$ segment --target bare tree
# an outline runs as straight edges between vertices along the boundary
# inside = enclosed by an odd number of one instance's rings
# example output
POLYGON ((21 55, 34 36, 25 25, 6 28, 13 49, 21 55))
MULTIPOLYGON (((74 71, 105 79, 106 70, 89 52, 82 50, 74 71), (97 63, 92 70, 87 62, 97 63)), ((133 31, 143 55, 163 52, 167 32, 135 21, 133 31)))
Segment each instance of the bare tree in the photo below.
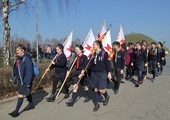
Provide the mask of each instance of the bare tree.
MULTIPOLYGON (((9 18, 9 14, 14 11, 18 10, 22 10, 23 9, 19 9, 22 4, 25 4, 25 8, 29 9, 29 6, 28 6, 31 1, 29 0, 0 0, 0 11, 2 12, 0 12, 2 16, 3 26, 3 52, 4 66, 9 66, 10 56, 10 31, 9 18)), ((63 9, 66 8, 67 12, 69 12, 68 8, 70 7, 68 6, 75 6, 75 5, 71 3, 77 3, 75 2, 80 0, 74 0, 74 2, 70 0, 41 0, 45 5, 45 6, 49 11, 51 1, 52 2, 56 2, 56 3, 61 14, 63 14, 63 9)))
POLYGON ((4 64, 5 66, 9 66, 10 56, 10 41, 9 43, 10 35, 10 31, 9 20, 8 22, 10 12, 14 11, 13 10, 18 8, 17 6, 25 2, 25 0, 15 1, 12 3, 11 4, 10 0, 1 0, 1 5, 3 25, 3 31, 4 29, 3 34, 3 42, 4 40, 3 46, 3 50, 4 64))

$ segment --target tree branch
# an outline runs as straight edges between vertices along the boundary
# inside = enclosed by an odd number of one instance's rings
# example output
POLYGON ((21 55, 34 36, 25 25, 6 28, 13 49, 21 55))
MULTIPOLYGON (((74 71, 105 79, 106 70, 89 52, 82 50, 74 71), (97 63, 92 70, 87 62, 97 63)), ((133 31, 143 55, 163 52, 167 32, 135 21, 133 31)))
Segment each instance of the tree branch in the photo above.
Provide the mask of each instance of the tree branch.
POLYGON ((15 9, 11 9, 8 13, 9 14, 13 11, 15 11, 20 7, 18 6, 17 5, 15 9))
POLYGON ((9 6, 9 10, 10 9, 15 6, 18 5, 19 5, 27 1, 28 0, 21 0, 17 2, 15 2, 9 6))

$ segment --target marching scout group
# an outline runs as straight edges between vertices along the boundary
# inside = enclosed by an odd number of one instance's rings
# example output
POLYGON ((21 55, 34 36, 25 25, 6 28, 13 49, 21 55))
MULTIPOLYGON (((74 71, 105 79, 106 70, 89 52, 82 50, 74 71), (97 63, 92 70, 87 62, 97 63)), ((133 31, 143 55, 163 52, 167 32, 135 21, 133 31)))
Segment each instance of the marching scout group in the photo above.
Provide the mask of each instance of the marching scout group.
MULTIPOLYGON (((103 49, 102 42, 98 40, 93 42, 93 48, 94 52, 89 58, 83 54, 84 50, 83 46, 78 44, 75 48, 76 57, 75 58, 74 71, 71 77, 72 84, 73 90, 71 98, 66 104, 68 106, 72 106, 75 104, 77 97, 77 92, 80 84, 82 85, 86 96, 84 102, 88 102, 92 99, 89 95, 90 89, 93 93, 94 102, 94 106, 93 111, 96 112, 100 107, 101 96, 104 96, 102 101, 104 106, 108 104, 110 96, 109 96, 106 88, 108 81, 112 81, 114 84, 114 94, 118 93, 123 74, 127 80, 131 79, 132 75, 133 77, 136 70, 138 78, 135 83, 137 87, 142 84, 148 72, 149 72, 153 75, 152 82, 156 82, 156 75, 162 75, 163 67, 166 63, 165 58, 165 51, 161 42, 155 43, 153 41, 150 47, 144 39, 142 42, 137 42, 136 44, 132 43, 128 43, 126 52, 122 50, 119 42, 113 42, 112 46, 114 53, 114 57, 110 60, 108 59, 109 57, 108 53, 103 49), (123 71, 126 65, 126 72, 123 71)), ((18 99, 16 107, 14 111, 8 114, 13 117, 19 117, 19 110, 23 102, 25 95, 28 101, 28 105, 23 109, 26 111, 36 108, 34 107, 31 92, 33 77, 32 72, 33 74, 32 62, 30 54, 26 52, 25 45, 19 44, 16 48, 16 55, 17 53, 15 64, 14 64, 12 77, 10 80, 12 83, 17 77, 18 81, 18 99)), ((64 47, 62 44, 57 44, 56 49, 57 55, 55 60, 51 62, 51 67, 45 71, 55 69, 54 73, 51 79, 53 83, 52 88, 52 93, 50 97, 46 98, 47 102, 54 102, 57 92, 57 88, 58 84, 62 84, 66 76, 69 76, 71 71, 67 66, 67 59, 63 51, 64 47)), ((69 87, 66 82, 63 87, 65 90, 65 98, 69 98, 69 87)))

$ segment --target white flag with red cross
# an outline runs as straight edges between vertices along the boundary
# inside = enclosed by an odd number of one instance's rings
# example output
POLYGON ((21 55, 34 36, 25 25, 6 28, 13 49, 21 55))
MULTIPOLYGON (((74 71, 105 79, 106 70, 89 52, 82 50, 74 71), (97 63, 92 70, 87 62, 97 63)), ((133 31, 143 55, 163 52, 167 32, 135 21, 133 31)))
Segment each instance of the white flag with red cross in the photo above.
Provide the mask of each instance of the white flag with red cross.
POLYGON ((111 60, 113 56, 112 44, 111 39, 111 33, 110 32, 111 24, 107 30, 106 27, 105 21, 103 21, 100 28, 98 32, 98 36, 97 34, 98 38, 98 40, 102 41, 103 47, 106 52, 108 52, 109 56, 110 61, 111 60))
POLYGON ((66 39, 64 45, 63 43, 64 47, 64 53, 66 56, 68 61, 70 59, 72 51, 72 44, 73 30, 66 39))
POLYGON ((94 33, 93 35, 92 29, 90 29, 87 35, 83 44, 84 50, 84 56, 85 54, 88 58, 92 55, 93 51, 93 43, 95 40, 94 33))

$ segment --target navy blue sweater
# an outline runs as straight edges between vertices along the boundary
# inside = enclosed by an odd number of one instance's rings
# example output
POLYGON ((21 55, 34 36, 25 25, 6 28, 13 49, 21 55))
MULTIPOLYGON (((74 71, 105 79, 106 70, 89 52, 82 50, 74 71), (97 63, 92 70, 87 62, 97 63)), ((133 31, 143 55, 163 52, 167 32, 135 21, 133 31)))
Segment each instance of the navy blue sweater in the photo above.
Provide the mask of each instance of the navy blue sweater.
POLYGON ((55 68, 55 73, 53 74, 62 73, 66 73, 67 69, 67 59, 64 53, 61 53, 56 59, 58 60, 53 61, 56 63, 52 65, 51 64, 50 70, 54 68, 55 68))
POLYGON ((97 59, 95 60, 96 53, 93 53, 95 54, 91 57, 93 57, 91 61, 90 67, 91 71, 98 72, 106 71, 107 72, 111 72, 111 66, 110 62, 108 58, 108 53, 104 51, 100 51, 97 55, 97 59))
POLYGON ((113 60, 114 68, 115 69, 124 69, 125 63, 125 59, 124 52, 120 50, 117 52, 117 59, 115 59, 116 55, 116 51, 114 55, 114 56, 112 60, 113 60))
POLYGON ((152 47, 149 51, 148 58, 149 61, 155 61, 160 62, 160 55, 157 48, 153 50, 152 47))
POLYGON ((135 62, 142 62, 147 63, 147 55, 145 50, 144 49, 140 49, 139 52, 139 56, 138 53, 138 49, 136 49, 134 55, 134 57, 132 57, 132 61, 135 62))
POLYGON ((165 58, 166 54, 165 53, 165 49, 164 48, 160 49, 158 47, 158 53, 160 57, 160 61, 163 59, 161 58, 165 58))

